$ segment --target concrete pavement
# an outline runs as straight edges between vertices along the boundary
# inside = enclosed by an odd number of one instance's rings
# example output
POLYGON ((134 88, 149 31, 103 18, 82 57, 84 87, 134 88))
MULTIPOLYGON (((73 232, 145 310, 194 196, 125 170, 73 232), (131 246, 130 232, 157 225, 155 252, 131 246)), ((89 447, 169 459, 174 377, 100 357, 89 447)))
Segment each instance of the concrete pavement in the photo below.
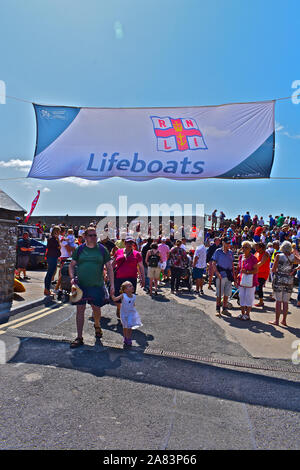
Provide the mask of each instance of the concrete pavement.
MULTIPOLYGON (((251 321, 244 322, 235 318, 240 314, 240 309, 236 300, 232 299, 231 318, 223 316, 220 318, 215 316, 215 292, 207 289, 207 285, 204 286, 204 296, 200 297, 194 293, 189 294, 184 288, 179 296, 171 294, 169 286, 162 283, 159 290, 160 294, 158 297, 153 299, 154 305, 158 303, 163 303, 172 299, 179 304, 202 312, 221 327, 224 332, 225 337, 241 345, 254 358, 260 358, 281 359, 290 360, 294 350, 292 347, 294 341, 300 338, 300 308, 296 308, 296 301, 297 295, 295 287, 289 309, 288 322, 288 327, 270 325, 269 322, 275 320, 275 302, 271 302, 269 299, 272 290, 269 282, 264 290, 265 294, 265 308, 253 307, 251 314, 251 321)), ((17 295, 12 307, 11 315, 37 305, 41 305, 45 302, 43 294, 45 271, 29 271, 28 274, 31 279, 24 284, 27 292, 17 295)), ((146 295, 142 289, 139 290, 140 295, 146 295)))
POLYGON ((182 304, 188 293, 176 298, 164 292, 152 299, 138 288, 137 307, 143 322, 143 327, 133 333, 133 348, 128 351, 122 349, 122 329, 115 316, 115 307, 107 305, 102 310, 103 341, 95 340, 92 321, 90 321, 91 309, 87 308, 84 330, 84 346, 75 350, 70 350, 69 341, 76 337, 75 306, 58 304, 45 311, 40 307, 13 316, 7 327, 0 325, 0 339, 6 344, 6 361, 0 368, 1 397, 0 449, 135 449, 178 450, 201 449, 295 449, 299 447, 298 431, 300 423, 300 370, 288 360, 254 359, 244 347, 225 332, 223 318, 219 321, 195 306, 200 300, 194 297, 187 306, 182 304), (217 362, 204 362, 203 356, 217 362))

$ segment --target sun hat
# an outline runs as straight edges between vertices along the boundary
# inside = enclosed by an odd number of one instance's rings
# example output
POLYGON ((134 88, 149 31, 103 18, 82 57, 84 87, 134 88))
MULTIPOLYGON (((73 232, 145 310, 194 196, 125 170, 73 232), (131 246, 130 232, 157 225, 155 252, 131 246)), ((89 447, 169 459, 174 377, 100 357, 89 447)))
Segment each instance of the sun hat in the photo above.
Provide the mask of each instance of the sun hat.
POLYGON ((79 302, 82 298, 83 294, 83 292, 80 288, 79 286, 74 286, 76 285, 72 286, 72 292, 70 296, 70 301, 71 303, 75 303, 79 302))
POLYGON ((134 237, 128 236, 125 238, 125 243, 128 242, 133 242, 136 241, 132 238, 134 237))

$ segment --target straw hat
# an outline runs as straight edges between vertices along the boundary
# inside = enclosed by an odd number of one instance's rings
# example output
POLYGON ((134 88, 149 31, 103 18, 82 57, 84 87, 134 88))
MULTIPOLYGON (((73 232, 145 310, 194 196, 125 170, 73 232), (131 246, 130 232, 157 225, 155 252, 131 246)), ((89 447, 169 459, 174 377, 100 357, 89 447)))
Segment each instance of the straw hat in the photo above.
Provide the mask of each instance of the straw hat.
POLYGON ((72 291, 70 297, 70 301, 71 303, 75 303, 79 302, 82 298, 83 294, 83 291, 78 287, 80 286, 72 286, 72 291))

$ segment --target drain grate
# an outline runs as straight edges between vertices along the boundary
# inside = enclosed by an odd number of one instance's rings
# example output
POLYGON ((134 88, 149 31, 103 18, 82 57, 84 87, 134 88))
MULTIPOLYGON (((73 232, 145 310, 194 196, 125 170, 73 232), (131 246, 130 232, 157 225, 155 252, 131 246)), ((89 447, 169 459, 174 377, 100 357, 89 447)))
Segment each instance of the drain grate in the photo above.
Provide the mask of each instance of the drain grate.
MULTIPOLYGON (((214 364, 223 365, 234 367, 251 369, 271 371, 288 373, 300 374, 300 369, 289 368, 285 368, 273 366, 262 365, 233 361, 209 357, 172 352, 162 350, 160 355, 166 357, 176 357, 181 359, 190 360, 197 362, 214 363, 214 364)), ((156 354, 153 350, 147 348, 144 353, 152 354, 156 354)))
MULTIPOLYGON (((215 358, 175 352, 166 351, 161 349, 156 349, 146 348, 144 349, 140 349, 145 354, 150 354, 165 357, 175 357, 181 359, 187 360, 191 360, 196 362, 200 362, 209 363, 233 367, 270 371, 287 373, 300 374, 300 368, 287 368, 272 366, 247 363, 232 360, 228 360, 215 358)), ((123 349, 122 345, 109 342, 106 342, 102 345, 114 347, 119 349, 123 349)), ((138 348, 130 351, 139 351, 138 348)))

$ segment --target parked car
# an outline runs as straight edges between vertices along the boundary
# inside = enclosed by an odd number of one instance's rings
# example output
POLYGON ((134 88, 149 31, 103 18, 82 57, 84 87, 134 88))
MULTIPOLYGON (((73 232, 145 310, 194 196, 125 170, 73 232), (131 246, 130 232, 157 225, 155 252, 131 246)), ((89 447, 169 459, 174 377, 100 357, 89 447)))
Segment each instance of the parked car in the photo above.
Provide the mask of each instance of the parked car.
POLYGON ((24 232, 28 232, 31 240, 31 246, 35 249, 30 254, 30 258, 28 268, 35 268, 42 265, 46 265, 45 255, 46 251, 47 244, 47 240, 43 240, 40 236, 38 229, 38 227, 30 225, 18 225, 18 239, 22 237, 24 232))
POLYGON ((24 232, 28 232, 31 239, 35 239, 40 240, 42 239, 39 232, 38 227, 34 225, 19 225, 17 226, 18 230, 18 238, 22 238, 24 232))

